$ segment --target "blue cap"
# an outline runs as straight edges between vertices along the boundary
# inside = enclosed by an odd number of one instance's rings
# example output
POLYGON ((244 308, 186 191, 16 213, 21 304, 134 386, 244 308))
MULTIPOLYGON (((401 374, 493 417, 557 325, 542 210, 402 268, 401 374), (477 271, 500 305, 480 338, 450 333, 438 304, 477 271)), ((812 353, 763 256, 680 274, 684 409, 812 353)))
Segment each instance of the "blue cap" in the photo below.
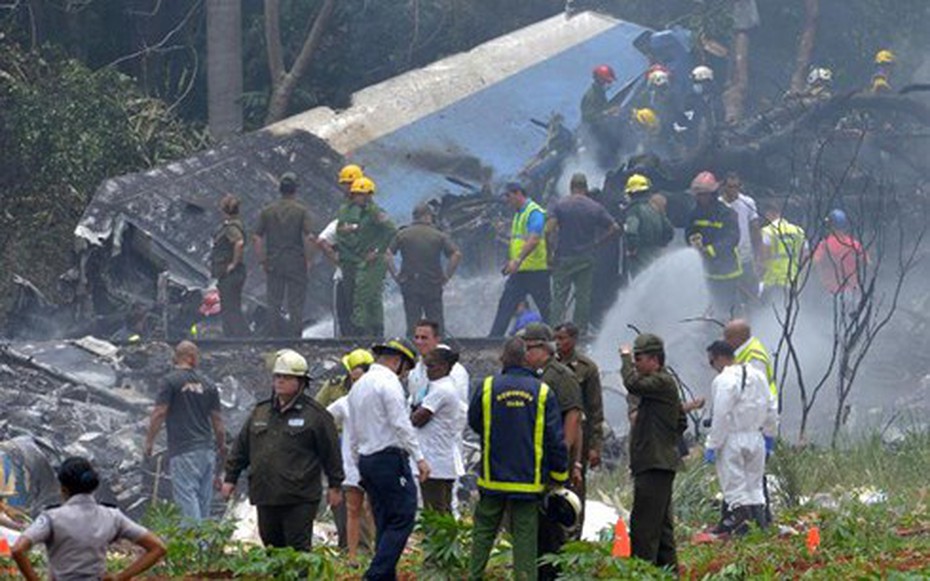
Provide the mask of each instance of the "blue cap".
POLYGON ((834 227, 840 229, 848 229, 848 219, 846 213, 840 209, 832 209, 827 217, 827 221, 834 227))
POLYGON ((505 196, 512 193, 521 192, 525 194, 525 191, 522 185, 519 182, 513 181, 505 184, 504 189, 500 195, 505 196))

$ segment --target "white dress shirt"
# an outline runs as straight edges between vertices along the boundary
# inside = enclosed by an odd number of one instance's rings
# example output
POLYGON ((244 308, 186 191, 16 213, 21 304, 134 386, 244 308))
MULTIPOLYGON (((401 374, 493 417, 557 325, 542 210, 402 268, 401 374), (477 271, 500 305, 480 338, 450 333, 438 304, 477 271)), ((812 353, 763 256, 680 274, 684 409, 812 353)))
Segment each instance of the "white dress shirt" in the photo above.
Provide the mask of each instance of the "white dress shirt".
POLYGON ((416 462, 424 458, 417 439, 416 430, 410 420, 404 389, 396 374, 388 368, 378 363, 373 363, 370 368, 352 388, 348 396, 349 414, 346 431, 349 438, 349 445, 353 458, 357 461, 359 455, 370 455, 391 447, 399 448, 407 451, 416 462))
POLYGON ((357 462, 353 457, 349 448, 349 441, 346 431, 349 413, 348 400, 348 395, 338 398, 326 408, 333 417, 337 426, 341 431, 340 443, 343 462, 343 467, 345 475, 343 486, 360 487, 360 476, 358 471, 357 462))
POLYGON ((734 202, 728 202, 721 195, 720 201, 735 211, 737 215, 740 238, 738 245, 738 252, 741 263, 745 264, 752 261, 754 256, 753 253, 750 223, 760 219, 754 199, 740 192, 734 202))

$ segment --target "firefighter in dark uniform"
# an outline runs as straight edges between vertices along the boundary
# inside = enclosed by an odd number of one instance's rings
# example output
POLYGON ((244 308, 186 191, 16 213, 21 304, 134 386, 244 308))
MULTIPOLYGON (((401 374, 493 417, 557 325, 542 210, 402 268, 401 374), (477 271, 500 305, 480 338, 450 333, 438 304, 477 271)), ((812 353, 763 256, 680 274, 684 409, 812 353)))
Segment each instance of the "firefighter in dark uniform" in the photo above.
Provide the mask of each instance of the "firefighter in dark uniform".
MULTIPOLYGON (((583 425, 582 484, 574 490, 579 496, 583 505, 586 491, 585 482, 587 467, 594 468, 600 465, 603 435, 604 414, 602 388, 599 368, 592 359, 579 352, 576 345, 579 335, 579 327, 569 322, 556 326, 554 336, 557 348, 557 360, 570 369, 574 374, 580 386, 584 410, 583 425)), ((584 519, 584 513, 582 510, 575 537, 579 539, 584 519)))
POLYGON ((297 178, 294 173, 287 172, 281 176, 279 183, 280 199, 265 207, 262 211, 253 238, 256 255, 266 274, 267 299, 270 316, 269 334, 275 337, 300 337, 303 326, 303 313, 310 260, 310 249, 315 238, 311 231, 312 225, 309 210, 296 198, 297 178), (288 318, 286 324, 281 315, 285 301, 288 318))
POLYGON ((740 235, 736 213, 717 198, 717 194, 720 184, 711 172, 706 171, 698 174, 694 179, 689 190, 695 196, 696 204, 689 217, 685 230, 687 243, 700 252, 703 259, 705 275, 717 316, 727 319, 733 318, 734 312, 740 301, 738 284, 743 272, 738 250, 740 235))
POLYGON ((624 385, 629 393, 640 398, 636 419, 630 433, 630 466, 634 482, 634 497, 630 520, 632 555, 677 573, 677 557, 674 536, 672 492, 675 473, 680 467, 679 440, 687 425, 676 381, 665 369, 664 344, 660 338, 651 334, 641 334, 635 339, 632 350, 627 344, 620 349, 622 361, 621 373, 624 385))
POLYGON ((327 500, 330 506, 338 506, 342 502, 341 487, 344 476, 338 433, 332 416, 306 393, 308 365, 305 359, 294 351, 287 349, 278 352, 274 366, 274 394, 272 398, 258 403, 240 432, 227 459, 222 495, 226 499, 232 494, 242 471, 249 467, 249 499, 257 508, 259 534, 265 546, 288 547, 308 552, 312 541, 313 523, 322 495, 321 473, 325 473, 328 485, 327 500))
POLYGON ((523 339, 516 337, 505 342, 501 360, 503 372, 487 378, 473 396, 468 411, 468 425, 482 436, 482 460, 478 482, 480 497, 475 509, 473 540, 469 579, 474 580, 482 579, 495 538, 505 514, 509 514, 509 528, 513 538, 514 578, 521 581, 536 579, 537 531, 540 520, 540 502, 549 483, 566 483, 568 460, 563 438, 557 398, 549 386, 539 381, 534 371, 525 366, 527 347, 523 339))
POLYGON ((248 334, 248 325, 242 313, 242 293, 246 278, 246 268, 244 262, 245 228, 239 216, 239 199, 231 194, 225 194, 220 203, 220 209, 224 215, 224 220, 214 234, 211 255, 211 274, 216 280, 221 303, 221 317, 224 335, 228 337, 240 337, 248 334))
MULTIPOLYGON (((524 328, 518 335, 525 340, 527 351, 527 366, 537 371, 542 381, 554 391, 559 403, 562 420, 562 427, 569 458, 570 487, 574 490, 579 490, 583 484, 583 418, 584 404, 581 388, 572 370, 558 361, 555 356, 556 350, 553 333, 550 327, 542 323, 533 323, 524 328)), ((538 545, 539 556, 550 553, 557 553, 568 537, 567 531, 558 523, 545 518, 540 520, 538 545)), ((556 579, 558 571, 550 565, 540 565, 539 570, 539 579, 556 579)))

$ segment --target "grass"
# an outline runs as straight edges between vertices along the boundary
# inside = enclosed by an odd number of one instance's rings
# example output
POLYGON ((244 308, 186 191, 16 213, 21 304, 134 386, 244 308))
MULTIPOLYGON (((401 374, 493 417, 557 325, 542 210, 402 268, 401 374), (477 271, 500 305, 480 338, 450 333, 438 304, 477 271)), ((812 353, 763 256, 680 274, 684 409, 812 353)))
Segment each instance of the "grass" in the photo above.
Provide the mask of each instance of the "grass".
MULTIPOLYGON (((690 541, 694 533, 715 522, 719 509, 714 499, 718 491, 713 469, 696 458, 688 460, 676 479, 675 494, 680 571, 683 578, 699 580, 788 579, 930 579, 930 433, 914 433, 890 447, 875 436, 840 449, 796 448, 780 445, 769 463, 777 526, 726 542, 695 544, 690 541), (821 541, 815 552, 807 550, 807 530, 818 527, 821 541)), ((309 555, 287 550, 270 550, 230 543, 231 523, 209 523, 196 530, 179 528, 175 509, 161 504, 146 517, 145 523, 169 542, 169 557, 151 573, 159 578, 177 578, 193 574, 234 575, 254 579, 314 578, 346 580, 359 578, 367 563, 362 558, 361 569, 349 567, 345 559, 332 547, 318 547, 309 555)), ((428 513, 422 516, 399 566, 400 579, 463 579, 467 570, 471 536, 470 517, 459 520, 428 513)), ((564 579, 671 579, 669 574, 637 560, 618 560, 610 556, 610 541, 597 543, 573 542, 550 560, 562 566, 564 579)), ((620 507, 630 507, 632 484, 625 470, 610 473, 592 472, 589 481, 589 497, 620 507)), ((493 553, 486 579, 509 579, 510 543, 505 533, 493 553)), ((114 551, 110 570, 128 562, 129 553, 114 551)), ((0 560, 0 572, 10 564, 0 560)))

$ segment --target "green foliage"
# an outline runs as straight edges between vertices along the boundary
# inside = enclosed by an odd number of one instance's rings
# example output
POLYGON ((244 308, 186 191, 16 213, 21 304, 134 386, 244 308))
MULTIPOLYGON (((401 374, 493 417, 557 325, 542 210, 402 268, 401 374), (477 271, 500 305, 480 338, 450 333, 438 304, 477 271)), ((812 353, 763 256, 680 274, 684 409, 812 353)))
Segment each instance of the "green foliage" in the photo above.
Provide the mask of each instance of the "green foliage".
POLYGON ((235 577, 258 578, 281 580, 316 579, 336 579, 337 554, 330 548, 315 549, 311 552, 299 552, 292 548, 271 548, 251 547, 245 550, 240 547, 239 552, 225 557, 223 563, 225 569, 235 577))
POLYGON ((156 567, 158 572, 172 577, 180 576, 193 571, 201 573, 226 570, 228 566, 226 549, 230 542, 235 526, 234 522, 226 520, 216 521, 208 520, 191 527, 183 522, 178 508, 174 503, 157 502, 150 507, 143 518, 143 524, 165 541, 167 548, 166 558, 156 567))
POLYGON ((471 547, 473 526, 470 521, 456 520, 454 516, 430 511, 423 511, 420 515, 417 525, 417 530, 422 536, 420 547, 423 552, 424 567, 430 571, 443 573, 451 575, 464 575, 468 569, 471 547))
MULTIPOLYGON (((54 51, 24 53, 13 43, 0 44, 0 175, 0 197, 5 211, 0 214, 0 247, 5 249, 0 261, 0 271, 21 273, 45 290, 54 289, 53 280, 70 266, 73 228, 98 185, 107 177, 145 169, 186 154, 205 145, 205 135, 177 120, 164 103, 143 96, 130 79, 109 68, 96 72, 54 51)), ((6 296, 9 276, 0 279, 0 296, 6 296)))
POLYGON ((569 581, 579 581, 591 579, 627 579, 631 580, 644 579, 654 580, 675 578, 672 574, 651 564, 635 558, 627 559, 614 558, 610 553, 610 543, 591 543, 582 541, 568 542, 558 554, 544 555, 540 561, 557 566, 561 571, 559 579, 569 581))

